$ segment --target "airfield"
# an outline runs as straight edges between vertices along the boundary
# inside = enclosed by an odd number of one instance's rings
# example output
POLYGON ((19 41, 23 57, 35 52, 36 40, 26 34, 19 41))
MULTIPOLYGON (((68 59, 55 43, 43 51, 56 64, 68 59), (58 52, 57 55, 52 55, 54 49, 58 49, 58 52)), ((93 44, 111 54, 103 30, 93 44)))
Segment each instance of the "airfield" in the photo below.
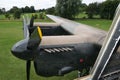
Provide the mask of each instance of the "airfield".
MULTIPOLYGON (((0 24, 0 32, 1 36, 0 39, 1 37, 0 43, 1 41, 0 45, 3 45, 1 46, 0 47, 1 52, 1 56, 0 58, 1 63, 0 70, 1 68, 0 79, 3 80, 9 80, 7 79, 12 80, 21 80, 25 79, 25 70, 24 68, 25 62, 14 57, 10 52, 10 50, 13 44, 17 41, 23 38, 22 27, 22 22, 20 21, 1 21, 0 24), (4 48, 5 50, 2 49, 4 48), (7 64, 6 62, 7 60, 7 64), (17 69, 17 73, 16 71, 17 69), (21 77, 22 76, 24 77, 21 77)), ((73 72, 69 74, 61 78, 62 77, 53 77, 49 78, 49 79, 49 80, 68 80, 75 79, 77 77, 77 73, 75 72, 73 72)), ((44 78, 42 77, 36 76, 36 75, 33 68, 32 67, 31 76, 32 74, 31 78, 37 80, 41 79, 44 80, 48 79, 48 78, 44 78)), ((109 21, 109 24, 111 24, 111 21, 109 21)), ((93 21, 93 24, 95 21, 97 20, 93 21)), ((106 24, 104 20, 103 23, 105 23, 106 24)), ((98 22, 97 24, 99 24, 98 22)))

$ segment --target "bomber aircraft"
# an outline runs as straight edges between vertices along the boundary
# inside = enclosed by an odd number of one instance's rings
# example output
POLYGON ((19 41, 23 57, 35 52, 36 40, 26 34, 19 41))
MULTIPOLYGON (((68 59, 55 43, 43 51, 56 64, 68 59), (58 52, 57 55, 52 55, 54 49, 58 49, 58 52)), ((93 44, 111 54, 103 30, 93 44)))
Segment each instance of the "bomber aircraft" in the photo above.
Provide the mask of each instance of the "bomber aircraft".
MULTIPOLYGON (((24 39, 18 42, 13 46, 11 50, 12 54, 18 58, 25 60, 26 60, 27 80, 29 80, 30 70, 31 61, 35 62, 34 63, 35 70, 38 75, 46 77, 57 76, 62 76, 72 71, 76 70, 81 71, 84 69, 91 71, 92 66, 93 67, 96 60, 99 62, 98 58, 101 56, 102 58, 102 54, 98 56, 99 53, 101 49, 101 46, 106 43, 103 43, 106 36, 107 36, 106 42, 108 39, 112 34, 110 35, 108 35, 106 31, 105 31, 88 26, 84 24, 79 23, 63 18, 56 16, 51 15, 47 15, 48 17, 54 21, 56 22, 52 23, 46 23, 34 22, 34 18, 33 16, 30 20, 28 17, 24 17, 23 20, 23 25, 24 39)), ((110 63, 110 68, 107 68, 113 70, 113 67, 115 68, 114 70, 120 70, 120 55, 119 51, 120 51, 119 49, 118 52, 114 52, 114 54, 111 59, 115 61, 108 61, 111 62, 113 63, 110 63), (117 61, 117 63, 114 62, 117 61)), ((110 26, 113 27, 119 27, 116 29, 120 30, 120 7, 119 5, 117 12, 116 10, 116 15, 112 25, 110 26)), ((113 33, 111 28, 110 33, 113 33)), ((99 79, 104 80, 103 78, 99 78, 99 79)), ((120 34, 118 33, 117 33, 118 37, 120 34)), ((106 73, 102 74, 105 75, 106 75, 106 73)), ((96 79, 91 79, 94 80, 98 80, 96 79)), ((111 79, 106 79, 109 80, 113 80, 111 79)), ((105 58, 108 60, 107 57, 105 58)), ((118 75, 117 78, 119 78, 118 75)), ((109 58, 111 57, 110 55, 109 58)), ((76 79, 79 80, 81 79, 76 79)))

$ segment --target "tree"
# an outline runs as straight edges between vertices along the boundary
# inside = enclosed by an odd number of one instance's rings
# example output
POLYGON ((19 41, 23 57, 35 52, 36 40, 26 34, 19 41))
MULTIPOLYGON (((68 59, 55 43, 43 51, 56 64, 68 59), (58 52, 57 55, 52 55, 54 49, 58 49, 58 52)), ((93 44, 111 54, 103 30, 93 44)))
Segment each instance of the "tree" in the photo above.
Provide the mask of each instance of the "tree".
POLYGON ((41 20, 42 19, 45 19, 45 13, 44 12, 40 12, 39 16, 41 20))
POLYGON ((83 2, 80 6, 80 12, 85 12, 87 7, 88 6, 84 3, 83 2))
POLYGON ((21 13, 35 13, 35 9, 34 6, 29 7, 27 6, 20 8, 21 13))
POLYGON ((10 16, 11 17, 9 13, 6 13, 5 16, 7 18, 10 20, 10 16))
POLYGON ((31 6, 30 9, 31 13, 35 13, 35 11, 34 6, 31 6))
POLYGON ((88 18, 93 18, 93 16, 99 14, 99 6, 98 8, 99 4, 99 3, 96 2, 94 3, 89 4, 87 8, 86 7, 86 12, 88 16, 88 18))
POLYGON ((101 2, 100 9, 100 17, 104 19, 113 19, 115 11, 120 2, 120 0, 108 0, 104 2, 102 4, 101 2))
POLYGON ((21 13, 25 13, 23 6, 21 9, 21 13))
POLYGON ((2 14, 6 12, 6 9, 5 8, 1 8, 0 10, 0 14, 2 14))
POLYGON ((0 10, 0 14, 2 14, 3 13, 1 9, 0 10))
POLYGON ((46 9, 46 13, 49 14, 55 14, 55 7, 51 7, 51 8, 46 9))
POLYGON ((45 12, 47 10, 43 9, 40 9, 39 12, 45 12))
POLYGON ((13 15, 14 17, 14 19, 20 19, 21 13, 19 10, 16 10, 13 15))
POLYGON ((14 7, 10 9, 9 12, 11 13, 15 13, 19 8, 16 6, 12 6, 14 7))
POLYGON ((80 8, 81 0, 57 0, 56 9, 55 7, 56 11, 56 14, 62 17, 70 19, 73 19, 75 16, 76 15, 79 13, 80 8))
POLYGON ((27 6, 24 8, 24 12, 29 13, 31 12, 30 8, 27 6))
POLYGON ((33 14, 31 15, 35 18, 33 19, 37 19, 38 17, 38 15, 37 14, 33 14))
POLYGON ((6 10, 7 9, 3 8, 1 9, 4 14, 6 11, 6 10))

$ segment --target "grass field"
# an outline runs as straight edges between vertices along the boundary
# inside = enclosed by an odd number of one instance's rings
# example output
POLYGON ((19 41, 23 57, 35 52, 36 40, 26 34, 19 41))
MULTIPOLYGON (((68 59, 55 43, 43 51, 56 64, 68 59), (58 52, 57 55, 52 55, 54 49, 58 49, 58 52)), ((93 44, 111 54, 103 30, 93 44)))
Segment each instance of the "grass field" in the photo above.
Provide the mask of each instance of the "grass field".
MULTIPOLYGON (((26 80, 25 63, 26 62, 15 57, 11 54, 10 50, 13 45, 13 44, 22 39, 23 39, 22 26, 22 22, 21 20, 15 21, 4 20, 0 20, 0 80, 26 80)), ((32 64, 31 76, 31 80, 72 80, 77 77, 77 73, 76 71, 62 77, 53 77, 47 78, 41 77, 36 75, 32 64)), ((96 19, 92 20, 86 19, 84 21, 84 19, 82 20, 75 20, 78 22, 84 23, 89 25, 97 27, 103 29, 108 30, 109 27, 112 21, 106 20, 94 20, 96 19)), ((51 20, 35 20, 38 21, 44 21, 51 22, 51 20)))
POLYGON ((77 19, 74 21, 85 24, 92 26, 96 28, 102 29, 108 31, 108 29, 109 29, 112 22, 112 20, 98 19, 77 19))
POLYGON ((4 18, 6 17, 2 14, 0 14, 0 20, 6 19, 4 18))

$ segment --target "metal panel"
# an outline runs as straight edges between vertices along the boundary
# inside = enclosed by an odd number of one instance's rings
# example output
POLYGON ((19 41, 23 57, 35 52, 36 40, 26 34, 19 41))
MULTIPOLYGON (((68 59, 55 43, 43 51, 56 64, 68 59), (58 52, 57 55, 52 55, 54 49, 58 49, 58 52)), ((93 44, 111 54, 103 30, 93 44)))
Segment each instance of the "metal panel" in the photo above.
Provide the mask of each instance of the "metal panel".
POLYGON ((120 37, 120 5, 119 5, 116 11, 116 14, 112 24, 109 32, 105 40, 102 48, 99 54, 95 64, 90 74, 91 76, 91 80, 98 80, 99 79, 107 64, 112 55, 116 50, 118 48, 120 37))

